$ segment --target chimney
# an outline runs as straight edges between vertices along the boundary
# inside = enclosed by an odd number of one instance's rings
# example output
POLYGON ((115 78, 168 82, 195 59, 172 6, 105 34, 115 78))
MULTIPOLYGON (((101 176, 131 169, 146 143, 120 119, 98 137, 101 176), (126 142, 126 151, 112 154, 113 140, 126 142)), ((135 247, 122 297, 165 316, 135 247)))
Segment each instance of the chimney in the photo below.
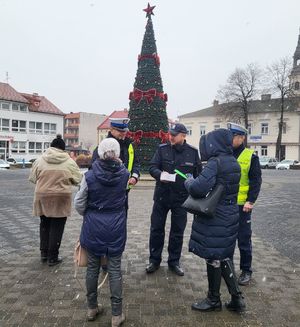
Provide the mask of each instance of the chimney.
POLYGON ((33 93, 33 96, 38 96, 38 93, 33 93))
POLYGON ((261 97, 261 101, 267 101, 271 100, 271 94, 262 94, 261 97))
POLYGON ((213 105, 214 107, 219 105, 219 101, 218 100, 214 100, 213 103, 213 105))

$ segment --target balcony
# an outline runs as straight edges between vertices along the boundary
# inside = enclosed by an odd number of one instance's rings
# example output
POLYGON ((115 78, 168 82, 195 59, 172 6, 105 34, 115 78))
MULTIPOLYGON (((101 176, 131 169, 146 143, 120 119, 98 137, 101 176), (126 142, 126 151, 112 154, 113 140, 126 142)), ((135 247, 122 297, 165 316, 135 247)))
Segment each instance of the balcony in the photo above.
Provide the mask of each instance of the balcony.
POLYGON ((67 123, 65 124, 65 128, 79 128, 80 123, 78 122, 76 123, 67 123))
POLYGON ((79 134, 65 133, 64 135, 64 139, 72 139, 80 137, 79 136, 79 134))

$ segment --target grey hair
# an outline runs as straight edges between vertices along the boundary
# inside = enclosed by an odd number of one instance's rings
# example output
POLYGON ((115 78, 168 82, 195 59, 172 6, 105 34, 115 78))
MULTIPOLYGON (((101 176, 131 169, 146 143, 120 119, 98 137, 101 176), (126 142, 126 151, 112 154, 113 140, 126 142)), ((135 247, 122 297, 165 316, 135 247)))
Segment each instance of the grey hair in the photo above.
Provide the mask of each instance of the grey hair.
POLYGON ((110 159, 114 159, 119 158, 120 154, 120 147, 119 143, 116 139, 112 138, 107 138, 103 140, 102 140, 99 145, 98 148, 98 154, 100 158, 101 159, 105 160, 110 159))

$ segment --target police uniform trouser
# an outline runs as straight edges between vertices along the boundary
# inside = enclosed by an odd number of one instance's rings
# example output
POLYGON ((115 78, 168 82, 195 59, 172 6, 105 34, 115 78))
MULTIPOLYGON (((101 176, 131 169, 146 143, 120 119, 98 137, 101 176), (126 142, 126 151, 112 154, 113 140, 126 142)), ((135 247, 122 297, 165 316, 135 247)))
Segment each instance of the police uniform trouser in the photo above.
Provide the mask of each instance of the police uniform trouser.
POLYGON ((169 265, 175 265, 179 264, 181 253, 183 241, 183 236, 187 221, 187 212, 178 204, 175 206, 170 206, 165 204, 161 201, 154 201, 154 203, 151 218, 150 241, 149 242, 150 256, 149 261, 159 265, 161 261, 161 257, 163 249, 164 244, 165 232, 165 227, 167 215, 169 210, 171 210, 171 225, 169 237, 168 252, 169 253, 168 262, 169 265))
POLYGON ((245 212, 243 211, 243 207, 241 204, 239 207, 239 220, 238 241, 238 245, 240 252, 240 270, 248 272, 252 272, 251 266, 252 262, 252 246, 251 237, 252 233, 251 226, 251 211, 249 212, 245 212))

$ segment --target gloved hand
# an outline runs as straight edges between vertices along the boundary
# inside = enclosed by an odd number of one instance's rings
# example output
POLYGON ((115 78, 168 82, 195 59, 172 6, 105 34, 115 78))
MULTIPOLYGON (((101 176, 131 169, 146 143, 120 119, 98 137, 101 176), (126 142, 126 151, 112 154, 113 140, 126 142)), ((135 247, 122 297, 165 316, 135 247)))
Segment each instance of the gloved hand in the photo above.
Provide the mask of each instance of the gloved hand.
MULTIPOLYGON (((194 179, 192 175, 191 177, 187 176, 189 177, 185 180, 184 185, 187 191, 189 191, 189 187, 194 181, 194 179)), ((191 175, 190 173, 189 175, 191 175)))

